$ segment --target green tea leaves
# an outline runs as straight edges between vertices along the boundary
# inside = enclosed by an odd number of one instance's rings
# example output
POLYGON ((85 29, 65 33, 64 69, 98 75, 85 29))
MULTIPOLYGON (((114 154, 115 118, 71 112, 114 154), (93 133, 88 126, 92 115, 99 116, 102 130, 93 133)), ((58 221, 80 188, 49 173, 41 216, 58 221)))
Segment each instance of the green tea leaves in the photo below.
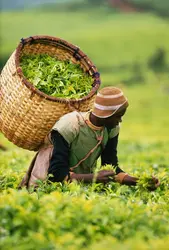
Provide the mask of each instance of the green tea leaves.
POLYGON ((93 78, 89 75, 83 71, 79 64, 73 64, 70 60, 62 61, 59 60, 46 54, 41 54, 39 55, 23 55, 21 58, 21 65, 23 72, 24 76, 38 89, 48 95, 55 97, 59 97, 71 99, 77 99, 81 98, 85 96, 90 92, 92 88, 93 78))

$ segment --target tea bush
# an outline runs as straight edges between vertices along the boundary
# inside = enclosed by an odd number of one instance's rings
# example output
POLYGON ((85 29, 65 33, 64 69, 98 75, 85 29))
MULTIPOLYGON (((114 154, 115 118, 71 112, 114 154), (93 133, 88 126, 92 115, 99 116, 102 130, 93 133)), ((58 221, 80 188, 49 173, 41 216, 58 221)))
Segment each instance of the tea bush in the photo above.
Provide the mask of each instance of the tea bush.
MULTIPOLYGON (((27 189, 18 190, 17 188, 26 168, 34 153, 17 148, 9 143, 1 136, 6 145, 9 145, 9 150, 0 155, 1 169, 1 175, 0 188, 1 192, 0 203, 0 232, 1 236, 0 247, 3 249, 22 249, 26 250, 37 249, 76 249, 103 249, 104 245, 108 249, 116 248, 119 249, 154 249, 166 249, 166 242, 168 242, 169 224, 169 186, 168 182, 169 178, 168 165, 151 165, 146 158, 147 151, 142 152, 142 156, 143 166, 135 166, 134 159, 138 153, 137 143, 133 149, 133 156, 125 154, 125 160, 119 155, 123 164, 127 163, 125 169, 126 171, 131 172, 136 176, 141 176, 141 180, 138 186, 134 187, 130 187, 113 182, 105 185, 95 183, 86 185, 82 183, 59 183, 39 182, 39 186, 35 193, 31 188, 28 193, 27 189), (145 178, 152 174, 157 175, 161 182, 160 187, 155 191, 149 192, 144 185, 145 178), (131 167, 128 166, 128 160, 131 160, 131 167)), ((130 140, 127 145, 122 140, 120 152, 130 147, 130 140)), ((153 143, 149 149, 149 154, 153 156, 153 143)), ((163 151, 163 145, 159 145, 158 150, 163 151)), ((168 157, 165 153, 161 153, 164 159, 168 157)))

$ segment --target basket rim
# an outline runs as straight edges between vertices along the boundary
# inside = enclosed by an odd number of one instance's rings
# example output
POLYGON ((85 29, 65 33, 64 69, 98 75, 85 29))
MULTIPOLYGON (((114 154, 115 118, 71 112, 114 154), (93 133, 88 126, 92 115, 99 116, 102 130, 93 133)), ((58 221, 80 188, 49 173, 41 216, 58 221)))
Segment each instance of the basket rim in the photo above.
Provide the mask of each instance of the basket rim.
POLYGON ((67 103, 80 103, 85 101, 89 99, 96 93, 99 88, 101 83, 100 76, 99 72, 98 72, 96 67, 91 61, 86 54, 83 53, 80 49, 80 48, 60 38, 51 36, 46 36, 40 35, 42 36, 32 36, 24 39, 22 38, 19 44, 16 49, 15 57, 16 71, 17 74, 20 78, 23 83, 32 91, 32 95, 36 94, 50 101, 56 102, 67 103), (94 80, 93 82, 91 91, 85 96, 81 98, 77 99, 69 99, 57 97, 53 97, 44 93, 33 86, 33 84, 27 80, 27 79, 24 75, 22 69, 20 65, 20 57, 23 47, 27 44, 39 43, 43 43, 45 44, 46 42, 50 42, 56 46, 56 45, 61 47, 72 53, 72 56, 77 60, 75 61, 79 61, 83 60, 86 64, 90 66, 88 71, 87 72, 89 75, 91 71, 92 72, 92 76, 94 80))

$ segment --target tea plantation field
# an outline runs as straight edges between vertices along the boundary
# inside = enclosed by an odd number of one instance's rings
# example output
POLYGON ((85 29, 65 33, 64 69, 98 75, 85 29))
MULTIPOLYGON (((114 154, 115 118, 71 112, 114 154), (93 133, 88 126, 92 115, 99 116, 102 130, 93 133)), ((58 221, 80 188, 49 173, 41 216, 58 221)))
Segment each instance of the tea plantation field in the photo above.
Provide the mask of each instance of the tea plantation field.
POLYGON ((95 184, 87 185, 74 183, 68 184, 53 184, 41 183, 37 191, 28 193, 26 190, 17 190, 17 186, 21 179, 34 153, 20 149, 8 142, 1 136, 2 141, 9 149, 5 152, 1 152, 0 159, 1 170, 0 185, 1 194, 0 211, 1 215, 0 224, 1 239, 0 244, 2 249, 27 249, 31 250, 35 248, 38 249, 104 249, 102 248, 110 249, 114 248, 121 249, 166 249, 169 242, 168 234, 169 232, 169 186, 168 182, 169 178, 169 166, 168 157, 169 139, 164 140, 163 133, 160 134, 153 139, 152 131, 148 129, 144 123, 139 125, 135 122, 135 128, 131 137, 132 128, 127 129, 127 115, 122 127, 121 140, 119 144, 119 155, 120 165, 128 172, 136 176, 141 176, 143 182, 145 177, 153 174, 159 178, 161 182, 160 188, 153 192, 148 192, 143 183, 136 187, 119 186, 119 184, 111 183, 104 186, 100 184, 95 184), (139 133, 141 125, 145 127, 146 134, 150 133, 150 138, 148 135, 142 139, 134 136, 138 128, 139 133))
POLYGON ((61 37, 80 46, 96 65, 101 73, 102 86, 113 85, 121 87, 129 100, 129 107, 122 122, 118 150, 120 167, 132 175, 142 177, 139 185, 135 187, 129 187, 112 182, 104 186, 96 183, 88 185, 74 183, 40 183, 36 192, 16 189, 22 178, 32 158, 34 153, 17 147, 10 142, 1 134, 0 141, 8 149, 0 152, 0 248, 4 250, 16 249, 21 250, 73 250, 86 249, 91 250, 95 249, 142 250, 168 250, 169 240, 169 114, 169 77, 168 73, 169 57, 169 35, 167 31, 169 25, 167 21, 147 14, 132 15, 113 14, 104 16, 102 12, 90 13, 41 13, 32 12, 1 13, 1 20, 1 49, 3 58, 7 58, 15 48, 20 38, 36 34, 46 34, 61 37), (159 68, 149 67, 148 60, 154 55, 159 47, 164 49, 165 56, 159 64, 159 68), (146 189, 146 176, 155 175, 160 179, 161 185, 156 191, 150 192, 146 189), (86 22, 81 22, 82 18, 86 22))

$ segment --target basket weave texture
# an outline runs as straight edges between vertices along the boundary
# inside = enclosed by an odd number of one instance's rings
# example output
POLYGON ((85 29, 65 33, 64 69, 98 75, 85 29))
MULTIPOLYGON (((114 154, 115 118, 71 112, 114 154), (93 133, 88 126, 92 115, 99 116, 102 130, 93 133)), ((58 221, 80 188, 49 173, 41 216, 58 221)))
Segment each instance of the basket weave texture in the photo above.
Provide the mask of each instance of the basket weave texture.
POLYGON ((22 148, 37 151, 43 142, 45 137, 50 131, 57 120, 63 115, 74 110, 82 111, 86 111, 90 110, 93 104, 96 93, 100 85, 100 77, 97 69, 86 55, 77 47, 59 38, 46 36, 34 36, 22 40, 16 49, 8 60, 1 73, 0 80, 0 130, 5 136, 7 138, 16 145, 22 148), (80 64, 82 70, 93 77, 93 82, 90 93, 86 96, 80 99, 69 99, 51 97, 43 93, 34 87, 24 76, 20 64, 20 59, 23 54, 46 54, 57 57, 60 60, 71 60, 73 63, 80 64))

